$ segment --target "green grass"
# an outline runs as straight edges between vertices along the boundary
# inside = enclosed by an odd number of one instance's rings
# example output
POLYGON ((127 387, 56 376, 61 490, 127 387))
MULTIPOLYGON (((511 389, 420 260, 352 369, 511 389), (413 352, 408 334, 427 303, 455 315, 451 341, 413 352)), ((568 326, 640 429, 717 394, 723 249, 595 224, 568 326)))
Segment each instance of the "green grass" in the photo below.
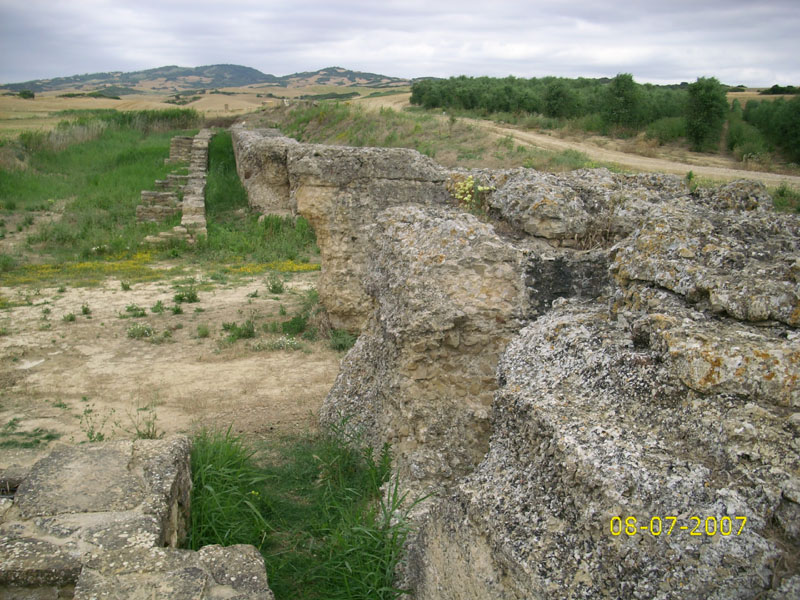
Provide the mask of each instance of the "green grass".
POLYGON ((230 132, 222 131, 213 136, 209 148, 209 169, 206 193, 206 211, 208 222, 208 236, 206 241, 198 245, 197 251, 203 258, 221 261, 246 258, 260 264, 286 260, 308 262, 319 253, 314 232, 303 217, 296 218, 265 215, 259 224, 258 215, 250 213, 246 194, 237 174, 230 132))
POLYGON ((784 183, 774 189, 770 190, 773 198, 773 204, 776 210, 788 212, 800 212, 800 191, 793 189, 784 183))
POLYGON ((176 224, 178 220, 158 224, 136 224, 135 207, 139 203, 141 190, 151 188, 155 180, 164 178, 171 168, 162 161, 168 155, 169 141, 176 131, 144 135, 138 130, 108 129, 97 139, 73 145, 59 151, 42 149, 32 154, 29 169, 0 172, 0 200, 4 201, 13 198, 18 210, 45 210, 57 205, 64 205, 63 218, 39 225, 29 236, 29 241, 38 251, 61 261, 130 254, 146 235, 176 224))
POLYGON ((282 440, 265 448, 269 460, 257 461, 254 453, 241 438, 226 432, 204 430, 195 436, 192 457, 193 482, 192 499, 192 525, 188 544, 192 549, 207 544, 250 543, 258 547, 264 556, 272 590, 278 598, 333 599, 344 598, 385 599, 398 597, 403 593, 393 586, 394 568, 401 558, 403 544, 408 533, 407 512, 412 506, 391 482, 387 501, 381 498, 380 486, 390 480, 391 454, 388 444, 377 455, 335 429, 328 433, 282 440))
POLYGON ((344 330, 331 329, 330 336, 329 345, 333 350, 342 351, 346 351, 353 347, 357 339, 357 337, 344 330))
POLYGON ((194 436, 191 458, 193 482, 191 501, 191 527, 188 543, 189 548, 196 549, 209 544, 231 545, 240 543, 251 544, 261 549, 269 532, 269 527, 263 514, 270 514, 264 485, 266 478, 255 466, 252 460, 252 451, 247 448, 241 438, 232 435, 230 429, 226 432, 204 430, 194 436))
POLYGON ((250 339, 255 337, 255 326, 252 320, 247 319, 240 327, 236 322, 222 323, 222 330, 227 332, 226 341, 232 343, 240 339, 250 339))

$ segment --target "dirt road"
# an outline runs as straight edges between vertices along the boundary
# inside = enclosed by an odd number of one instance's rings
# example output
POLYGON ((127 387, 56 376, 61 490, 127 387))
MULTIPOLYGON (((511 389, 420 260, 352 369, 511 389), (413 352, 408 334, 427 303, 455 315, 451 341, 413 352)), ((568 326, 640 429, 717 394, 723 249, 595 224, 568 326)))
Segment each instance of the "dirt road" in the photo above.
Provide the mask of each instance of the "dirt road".
MULTIPOLYGON (((800 177, 796 176, 736 168, 740 163, 725 157, 688 152, 683 152, 687 158, 681 161, 667 158, 643 156, 599 146, 595 143, 564 139, 545 133, 519 130, 513 127, 500 125, 490 121, 461 118, 497 137, 511 137, 516 143, 554 151, 575 150, 583 153, 593 160, 606 163, 612 163, 635 170, 661 172, 685 175, 691 170, 695 176, 710 179, 728 181, 738 179, 747 179, 760 181, 769 186, 777 186, 783 183, 800 190, 800 177)), ((369 109, 377 109, 384 107, 400 110, 409 106, 410 93, 371 98, 360 101, 359 104, 369 109)), ((609 143, 608 138, 601 138, 595 138, 598 143, 609 143)))

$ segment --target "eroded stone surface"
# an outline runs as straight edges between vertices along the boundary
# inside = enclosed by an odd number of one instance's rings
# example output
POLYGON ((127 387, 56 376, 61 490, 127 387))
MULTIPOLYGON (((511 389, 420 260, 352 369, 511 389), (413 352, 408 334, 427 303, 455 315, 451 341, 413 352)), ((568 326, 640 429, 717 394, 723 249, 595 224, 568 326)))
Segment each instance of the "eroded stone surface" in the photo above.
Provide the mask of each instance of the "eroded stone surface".
POLYGON ((101 552, 136 547, 146 548, 166 544, 176 545, 185 537, 191 485, 190 460, 190 441, 183 436, 165 440, 143 440, 59 447, 34 465, 17 490, 12 507, 5 512, 0 523, 0 584, 33 585, 74 583, 81 568, 84 554, 91 551, 101 552))
POLYGON ((381 211, 392 206, 416 203, 426 205, 445 204, 448 198, 443 184, 446 176, 443 169, 426 157, 412 150, 396 148, 350 148, 315 145, 299 145, 290 148, 287 159, 292 195, 297 204, 298 213, 308 219, 316 233, 324 264, 319 283, 319 293, 334 326, 360 332, 373 308, 373 302, 363 285, 370 248, 366 242, 367 228, 381 211))
POLYGON ((296 214, 296 204, 290 194, 289 174, 287 164, 287 153, 289 148, 297 145, 297 141, 282 136, 277 130, 271 129, 248 130, 236 127, 231 130, 238 175, 247 193, 250 208, 265 214, 292 215, 296 214))
POLYGON ((499 363, 498 376, 502 386, 495 398, 491 449, 481 465, 431 514, 418 545, 424 549, 411 562, 419 598, 458 598, 464 589, 473 597, 498 598, 564 597, 575 598, 750 598, 770 590, 770 583, 796 573, 797 534, 795 524, 800 453, 794 432, 786 429, 787 413, 768 399, 723 393, 699 393, 683 384, 665 346, 645 344, 630 315, 611 315, 604 307, 564 300, 523 330, 511 343, 499 363), (694 515, 704 521, 713 516, 712 530, 727 515, 738 528, 740 516, 748 519, 741 535, 690 536, 694 515), (657 515, 667 527, 669 514, 678 518, 672 535, 655 536, 641 530, 657 515), (611 535, 610 524, 613 516, 637 517, 635 535, 611 535), (446 561, 476 564, 476 571, 445 569, 446 561))
POLYGON ((371 233, 371 259, 366 285, 378 308, 352 351, 348 354, 339 377, 324 403, 321 420, 334 424, 346 417, 350 426, 363 431, 370 442, 379 447, 385 440, 393 444, 398 467, 405 478, 428 484, 452 480, 472 470, 487 449, 489 426, 488 420, 497 358, 518 326, 525 302, 520 265, 524 253, 503 242, 491 227, 454 209, 407 205, 380 212, 371 233))
POLYGON ((405 579, 420 600, 451 598, 795 598, 800 584, 800 449, 798 301, 800 222, 796 216, 772 213, 764 187, 744 181, 692 193, 680 178, 656 174, 622 175, 599 169, 554 176, 523 169, 474 173, 478 185, 486 186, 488 213, 518 237, 511 241, 466 214, 440 207, 449 202, 438 166, 430 170, 411 154, 384 154, 300 144, 287 152, 290 193, 318 232, 323 264, 320 295, 338 325, 358 330, 373 311, 321 411, 324 422, 337 423, 344 417, 375 446, 393 442, 403 486, 438 490, 441 498, 429 500, 423 527, 413 541, 405 579), (610 521, 630 516, 649 527, 651 517, 675 517, 677 532, 656 536, 637 528, 632 535, 611 535, 610 521), (689 536, 694 516, 733 526, 748 518, 741 535, 689 536), (501 355, 493 399, 491 368, 501 355))
POLYGON ((268 586, 263 559, 253 546, 238 545, 229 547, 207 546, 196 552, 166 548, 128 549, 117 552, 89 556, 75 588, 75 600, 103 599, 148 600, 154 597, 178 600, 208 600, 225 599, 248 600, 269 600, 275 598, 268 586))

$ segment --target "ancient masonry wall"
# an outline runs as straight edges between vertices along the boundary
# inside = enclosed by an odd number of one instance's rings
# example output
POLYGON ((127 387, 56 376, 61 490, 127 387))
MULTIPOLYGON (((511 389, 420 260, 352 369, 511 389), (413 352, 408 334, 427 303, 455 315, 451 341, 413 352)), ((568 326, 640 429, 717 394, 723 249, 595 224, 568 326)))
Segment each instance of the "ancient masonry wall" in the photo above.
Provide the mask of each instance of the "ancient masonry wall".
POLYGON ((416 600, 594 598, 647 599, 800 599, 800 244, 800 218, 775 212, 763 185, 740 181, 712 189, 691 190, 681 178, 659 174, 616 174, 604 169, 585 169, 559 175, 526 170, 451 172, 410 150, 301 145, 268 131, 234 131, 237 164, 255 209, 285 209, 307 218, 316 232, 323 265, 317 289, 333 324, 360 333, 320 411, 321 423, 348 427, 376 449, 389 442, 402 489, 432 494, 412 512, 415 526, 399 586, 411 589, 416 600), (485 191, 486 219, 463 212, 446 190, 470 177, 485 191))
POLYGON ((151 244, 164 244, 177 239, 193 243, 201 236, 207 235, 204 198, 208 163, 208 145, 214 133, 208 129, 203 129, 194 137, 176 136, 172 141, 170 147, 170 157, 164 161, 173 164, 189 162, 189 171, 187 175, 169 174, 165 180, 156 180, 155 185, 158 190, 152 191, 146 190, 141 192, 141 204, 137 207, 136 213, 138 222, 160 222, 176 214, 182 214, 181 224, 170 230, 145 238, 145 242, 151 244))

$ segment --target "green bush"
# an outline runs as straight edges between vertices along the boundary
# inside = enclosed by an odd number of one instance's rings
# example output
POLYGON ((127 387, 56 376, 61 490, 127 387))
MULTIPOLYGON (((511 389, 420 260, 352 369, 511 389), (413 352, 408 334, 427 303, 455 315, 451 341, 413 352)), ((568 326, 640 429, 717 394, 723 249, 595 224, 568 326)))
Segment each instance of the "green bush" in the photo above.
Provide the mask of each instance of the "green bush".
POLYGON ((27 99, 34 99, 35 97, 35 93, 29 90, 23 90, 18 93, 20 98, 27 99))
POLYGON ((240 339, 249 339, 255 337, 255 326, 252 320, 247 320, 240 327, 236 322, 222 323, 222 329, 228 333, 226 340, 231 343, 232 343, 240 339))
POLYGON ((297 314, 288 321, 283 322, 281 325, 281 329, 284 334, 293 336, 300 335, 305 329, 308 323, 308 315, 297 314))
POLYGON ((651 123, 647 126, 645 136, 649 139, 656 139, 660 145, 681 139, 686 137, 686 119, 683 117, 665 117, 651 123))
POLYGON ((176 293, 173 298, 175 303, 179 304, 182 303, 194 303, 199 302, 199 297, 196 288, 192 285, 187 286, 179 286, 176 293))

